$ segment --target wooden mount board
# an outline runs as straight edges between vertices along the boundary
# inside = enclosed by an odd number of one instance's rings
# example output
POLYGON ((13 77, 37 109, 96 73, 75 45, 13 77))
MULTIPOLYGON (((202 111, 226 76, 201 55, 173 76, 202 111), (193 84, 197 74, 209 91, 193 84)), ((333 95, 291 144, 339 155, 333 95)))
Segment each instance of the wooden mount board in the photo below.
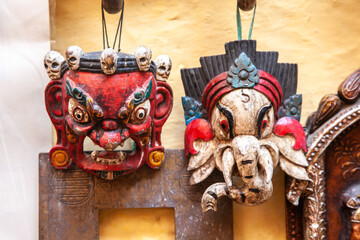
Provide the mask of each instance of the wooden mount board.
POLYGON ((200 203, 202 194, 208 186, 215 182, 222 181, 221 173, 215 171, 204 183, 193 186, 189 185, 190 173, 186 170, 187 160, 183 150, 167 150, 164 164, 160 170, 153 170, 145 166, 132 174, 120 177, 118 180, 110 181, 98 178, 81 170, 75 164, 66 170, 57 170, 52 167, 47 153, 40 153, 39 159, 39 239, 43 240, 72 239, 99 239, 99 221, 98 217, 100 209, 149 208, 174 208, 175 214, 175 225, 176 239, 217 239, 220 235, 222 239, 233 239, 233 231, 232 202, 226 198, 219 200, 220 207, 217 212, 202 213, 200 203))

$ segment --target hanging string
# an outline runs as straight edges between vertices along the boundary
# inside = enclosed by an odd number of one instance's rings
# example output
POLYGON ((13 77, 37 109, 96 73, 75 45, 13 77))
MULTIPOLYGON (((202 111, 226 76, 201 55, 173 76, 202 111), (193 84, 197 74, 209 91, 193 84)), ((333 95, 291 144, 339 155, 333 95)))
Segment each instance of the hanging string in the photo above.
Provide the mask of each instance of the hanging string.
POLYGON ((237 23, 237 28, 238 36, 238 40, 242 40, 242 32, 241 23, 240 8, 238 0, 237 2, 237 17, 236 15, 237 23))
POLYGON ((102 25, 103 41, 103 46, 104 50, 105 48, 110 48, 108 40, 108 37, 106 23, 104 10, 103 3, 102 1, 102 25), (106 47, 105 46, 105 39, 106 41, 106 47))
POLYGON ((255 16, 256 10, 256 5, 258 4, 255 4, 253 14, 252 21, 250 27, 248 39, 250 40, 251 38, 253 28, 255 16))
MULTIPOLYGON (((123 1, 121 12, 121 13, 117 27, 117 29, 114 40, 112 49, 115 49, 115 47, 117 39, 118 38, 118 52, 120 52, 120 47, 122 32, 123 23, 124 9, 124 2, 126 1, 123 1), (119 36, 119 38, 117 37, 119 36)), ((103 41, 103 48, 110 48, 109 42, 107 29, 105 15, 103 4, 102 2, 102 23, 103 41)))
MULTIPOLYGON (((237 0, 237 10, 236 8, 237 13, 236 14, 237 26, 238 40, 242 40, 242 31, 240 9, 239 3, 237 0)), ((256 5, 258 4, 255 4, 253 14, 252 21, 250 27, 248 38, 249 39, 251 39, 252 33, 254 22, 256 10, 256 5)))
POLYGON ((120 19, 119 17, 119 22, 118 24, 116 33, 113 46, 113 49, 115 49, 116 40, 119 32, 119 28, 120 30, 120 31, 118 43, 118 52, 120 52, 120 47, 122 32, 123 21, 124 11, 124 2, 126 1, 123 1, 122 9, 120 19))

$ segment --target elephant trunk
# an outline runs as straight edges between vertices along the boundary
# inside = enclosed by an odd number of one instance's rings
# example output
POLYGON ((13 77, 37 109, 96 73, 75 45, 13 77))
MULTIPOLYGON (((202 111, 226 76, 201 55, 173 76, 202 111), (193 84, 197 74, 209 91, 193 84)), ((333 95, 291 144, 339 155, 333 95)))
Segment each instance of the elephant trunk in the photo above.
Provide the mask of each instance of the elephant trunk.
MULTIPOLYGON (((267 148, 261 145, 259 140, 252 136, 243 136, 234 137, 231 144, 224 148, 221 155, 217 154, 215 157, 221 157, 221 165, 225 183, 216 183, 208 187, 202 198, 202 207, 203 211, 213 210, 216 211, 218 199, 223 196, 227 196, 232 199, 241 204, 249 206, 255 206, 267 200, 272 195, 273 188, 271 180, 274 166, 273 165, 274 161, 271 154, 267 148), (244 184, 241 186, 237 186, 232 184, 232 175, 235 163, 244 184)), ((220 162, 219 158, 216 162, 220 162)))

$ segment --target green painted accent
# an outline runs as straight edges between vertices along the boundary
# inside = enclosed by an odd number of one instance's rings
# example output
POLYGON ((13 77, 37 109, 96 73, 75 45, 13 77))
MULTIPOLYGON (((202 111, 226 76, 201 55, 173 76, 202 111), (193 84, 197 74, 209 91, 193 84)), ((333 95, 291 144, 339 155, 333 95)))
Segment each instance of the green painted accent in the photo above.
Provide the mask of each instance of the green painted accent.
POLYGON ((136 148, 136 146, 135 142, 133 142, 132 151, 133 152, 135 152, 136 148))
POLYGON ((143 102, 150 97, 152 89, 152 80, 151 80, 145 91, 145 94, 143 90, 140 91, 134 94, 134 103, 135 107, 141 103, 143 102))
POLYGON ((86 96, 81 90, 82 89, 76 88, 72 88, 69 80, 67 78, 65 86, 66 90, 66 93, 71 96, 77 99, 82 105, 86 106, 87 97, 86 96))
POLYGON ((256 5, 255 3, 253 14, 252 20, 249 32, 249 36, 248 38, 250 41, 251 37, 253 28, 255 16, 256 10, 256 5))
POLYGON ((142 89, 141 91, 134 94, 134 100, 135 106, 136 106, 143 102, 145 98, 144 96, 144 92, 142 89))
POLYGON ((146 89, 145 94, 145 99, 148 99, 150 97, 152 89, 152 80, 150 80, 150 82, 146 89))
MULTIPOLYGON (((236 16, 237 24, 238 40, 242 40, 242 30, 241 21, 240 8, 237 0, 237 10, 236 16)), ((251 39, 252 33, 254 22, 256 10, 256 5, 258 4, 255 4, 253 14, 252 21, 250 27, 248 39, 251 39)))
POLYGON ((236 0, 237 2, 237 10, 236 8, 237 13, 236 14, 237 26, 238 40, 242 40, 242 32, 241 23, 240 8, 237 0, 236 0))
POLYGON ((66 93, 71 96, 72 96, 72 89, 69 81, 67 78, 65 86, 66 90, 66 93))

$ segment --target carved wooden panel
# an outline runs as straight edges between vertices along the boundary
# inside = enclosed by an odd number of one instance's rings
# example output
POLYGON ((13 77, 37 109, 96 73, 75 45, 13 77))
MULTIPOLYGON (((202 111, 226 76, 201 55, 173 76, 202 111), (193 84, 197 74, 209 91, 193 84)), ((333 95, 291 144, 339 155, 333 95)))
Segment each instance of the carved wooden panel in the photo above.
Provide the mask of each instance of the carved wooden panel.
POLYGON ((233 239, 233 231, 232 212, 232 202, 228 199, 220 200, 221 209, 216 212, 202 213, 200 205, 202 192, 210 185, 222 178, 220 172, 215 172, 201 185, 189 186, 190 173, 186 170, 187 161, 182 150, 167 150, 166 155, 166 160, 160 171, 154 171, 147 167, 143 167, 135 173, 120 177, 116 180, 110 181, 98 178, 81 170, 75 165, 66 170, 57 170, 51 166, 48 154, 42 153, 39 157, 39 166, 40 170, 39 177, 40 187, 39 208, 39 239, 44 240, 98 239, 98 209, 145 208, 175 208, 175 225, 176 239, 201 239, 205 236, 209 239, 233 239))
POLYGON ((287 239, 297 240, 304 239, 334 239, 338 240, 349 239, 353 240, 360 239, 360 125, 360 101, 358 97, 359 93, 360 69, 353 73, 341 83, 337 95, 327 95, 321 100, 317 111, 309 116, 306 126, 308 150, 306 157, 309 163, 307 171, 311 180, 307 188, 299 207, 287 207, 287 239))
MULTIPOLYGON (((351 210, 346 205, 348 200, 345 195, 349 188, 353 188, 353 184, 360 184, 360 124, 358 122, 348 129, 333 142, 326 153, 326 163, 325 167, 326 179, 327 210, 327 216, 326 220, 328 224, 328 235, 328 239, 341 240, 349 239, 352 231, 351 228, 351 210)), ((359 193, 354 192, 356 198, 359 193)))

